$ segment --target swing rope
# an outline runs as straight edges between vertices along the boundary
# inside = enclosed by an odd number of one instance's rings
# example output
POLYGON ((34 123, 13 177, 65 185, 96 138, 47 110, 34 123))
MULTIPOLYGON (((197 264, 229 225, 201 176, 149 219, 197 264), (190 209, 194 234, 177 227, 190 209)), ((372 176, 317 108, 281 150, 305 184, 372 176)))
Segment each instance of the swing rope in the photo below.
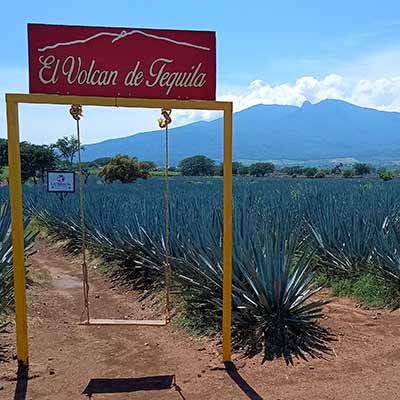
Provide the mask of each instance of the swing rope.
MULTIPOLYGON (((79 193, 80 199, 81 232, 82 244, 81 242, 82 262, 83 290, 84 302, 84 308, 82 312, 80 322, 86 324, 90 324, 89 299, 89 283, 88 270, 86 256, 86 231, 84 201, 84 180, 82 168, 80 127, 80 120, 83 115, 82 105, 73 104, 70 109, 70 114, 76 122, 76 128, 78 152, 79 193)), ((172 122, 171 115, 172 110, 168 109, 162 109, 161 113, 163 117, 158 120, 160 128, 165 128, 165 244, 165 266, 164 270, 165 278, 165 322, 169 324, 171 317, 171 272, 169 241, 169 176, 168 172, 169 166, 169 148, 168 125, 172 122)))
POLYGON ((81 226, 81 231, 82 239, 81 243, 82 261, 83 288, 84 304, 84 308, 82 312, 80 322, 85 322, 85 318, 88 324, 90 319, 89 306, 89 285, 88 270, 86 258, 86 226, 85 221, 84 198, 84 184, 82 167, 81 148, 80 125, 80 120, 83 115, 82 105, 71 105, 70 112, 71 115, 76 122, 77 143, 78 149, 78 161, 79 183, 80 206, 81 226))
POLYGON ((162 109, 161 113, 163 117, 158 120, 160 128, 165 128, 165 272, 165 281, 166 301, 165 308, 166 322, 170 323, 171 303, 170 299, 171 285, 171 270, 169 248, 169 177, 168 173, 169 165, 169 148, 168 125, 172 122, 171 115, 172 110, 166 109, 162 109))

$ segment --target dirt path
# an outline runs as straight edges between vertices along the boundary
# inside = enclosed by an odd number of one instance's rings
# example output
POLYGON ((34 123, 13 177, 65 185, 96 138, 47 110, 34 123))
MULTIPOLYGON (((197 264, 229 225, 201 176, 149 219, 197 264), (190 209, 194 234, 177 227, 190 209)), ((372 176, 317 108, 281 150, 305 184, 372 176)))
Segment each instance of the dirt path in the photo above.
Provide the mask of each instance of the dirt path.
MULTIPOLYGON (((326 308, 327 314, 326 324, 337 334, 338 341, 332 344, 336 355, 329 360, 296 361, 294 367, 286 367, 282 360, 260 366, 260 358, 236 361, 237 371, 225 371, 214 343, 191 338, 170 326, 165 328, 123 327, 82 327, 77 324, 82 308, 80 277, 80 264, 74 260, 69 260, 58 250, 45 241, 38 241, 35 246, 37 251, 29 260, 33 274, 41 279, 30 291, 29 322, 30 352, 30 366, 26 397, 23 379, 16 381, 16 362, 0 363, 0 399, 43 399, 71 400, 89 397, 95 399, 186 399, 223 400, 227 399, 306 400, 339 400, 400 399, 400 313, 357 309, 354 302, 344 299, 336 299, 326 308), (180 390, 169 388, 173 375, 180 390)), ((113 318, 151 318, 157 316, 148 303, 144 308, 135 300, 135 293, 111 288, 98 271, 91 271, 91 296, 95 317, 113 318)), ((14 339, 10 333, 1 338, 12 343, 14 339)))

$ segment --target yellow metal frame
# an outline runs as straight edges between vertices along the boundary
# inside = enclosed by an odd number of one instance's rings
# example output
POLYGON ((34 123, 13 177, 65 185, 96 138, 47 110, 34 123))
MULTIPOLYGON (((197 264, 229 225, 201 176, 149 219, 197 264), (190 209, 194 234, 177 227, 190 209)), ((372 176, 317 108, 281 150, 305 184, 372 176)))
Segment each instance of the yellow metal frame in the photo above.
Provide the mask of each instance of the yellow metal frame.
POLYGON ((223 362, 231 362, 231 330, 232 308, 232 106, 232 102, 209 101, 115 98, 76 96, 25 94, 6 94, 9 170, 9 183, 11 207, 15 305, 17 358, 20 364, 28 365, 28 334, 25 270, 23 212, 21 174, 18 105, 22 103, 36 104, 63 105, 79 104, 90 106, 129 107, 136 108, 152 108, 208 110, 224 111, 224 209, 223 242, 223 362))

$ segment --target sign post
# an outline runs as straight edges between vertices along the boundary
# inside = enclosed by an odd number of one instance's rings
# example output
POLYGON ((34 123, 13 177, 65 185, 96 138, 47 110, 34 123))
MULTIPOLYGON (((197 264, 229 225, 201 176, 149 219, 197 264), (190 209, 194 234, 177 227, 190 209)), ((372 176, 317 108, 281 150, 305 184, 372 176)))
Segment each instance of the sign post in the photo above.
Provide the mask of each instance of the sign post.
POLYGON ((50 193, 56 193, 59 197, 61 203, 63 203, 64 198, 70 193, 75 193, 75 172, 67 171, 47 171, 47 191, 50 193))

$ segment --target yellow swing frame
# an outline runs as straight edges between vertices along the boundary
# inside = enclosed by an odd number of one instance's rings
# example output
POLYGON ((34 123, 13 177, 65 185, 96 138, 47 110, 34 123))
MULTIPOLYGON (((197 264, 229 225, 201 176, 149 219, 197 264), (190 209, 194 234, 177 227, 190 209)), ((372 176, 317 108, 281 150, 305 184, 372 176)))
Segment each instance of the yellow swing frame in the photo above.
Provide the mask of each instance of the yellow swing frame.
POLYGON ((9 168, 9 182, 11 209, 13 254, 15 309, 17 360, 22 365, 27 366, 29 358, 28 341, 28 333, 24 242, 23 209, 21 175, 19 122, 18 109, 20 103, 29 104, 66 105, 77 104, 84 106, 97 106, 164 109, 186 109, 223 111, 224 125, 224 193, 223 210, 224 214, 223 231, 223 322, 222 326, 223 340, 223 362, 231 362, 231 330, 232 308, 232 102, 184 100, 119 98, 31 94, 6 94, 8 146, 9 168))

